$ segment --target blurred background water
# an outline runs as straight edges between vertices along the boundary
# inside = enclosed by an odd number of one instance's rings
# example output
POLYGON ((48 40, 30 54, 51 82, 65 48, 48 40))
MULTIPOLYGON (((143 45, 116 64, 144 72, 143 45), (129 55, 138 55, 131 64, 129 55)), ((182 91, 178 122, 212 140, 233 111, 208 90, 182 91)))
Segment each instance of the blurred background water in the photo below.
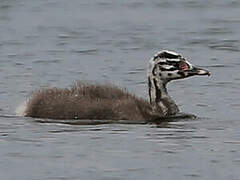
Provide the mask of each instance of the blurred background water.
POLYGON ((239 60, 240 44, 240 18, 239 13, 240 1, 234 0, 204 0, 200 1, 188 0, 152 0, 148 1, 138 0, 119 1, 101 0, 73 0, 69 1, 59 0, 0 0, 0 115, 0 173, 1 179, 29 179, 33 180, 48 179, 89 179, 93 180, 148 179, 223 179, 240 180, 240 124, 239 120, 240 100, 239 92, 240 86, 240 64, 239 60), (153 124, 141 125, 112 124, 91 126, 38 123, 30 118, 4 116, 14 114, 16 107, 32 94, 31 92, 42 87, 65 87, 70 85, 76 80, 87 80, 93 82, 112 83, 125 87, 139 96, 148 98, 146 80, 146 66, 151 56, 161 49, 170 49, 181 53, 192 63, 208 69, 212 72, 212 77, 198 77, 172 82, 169 86, 169 91, 183 112, 195 114, 199 117, 194 120, 184 120, 157 125, 153 124))

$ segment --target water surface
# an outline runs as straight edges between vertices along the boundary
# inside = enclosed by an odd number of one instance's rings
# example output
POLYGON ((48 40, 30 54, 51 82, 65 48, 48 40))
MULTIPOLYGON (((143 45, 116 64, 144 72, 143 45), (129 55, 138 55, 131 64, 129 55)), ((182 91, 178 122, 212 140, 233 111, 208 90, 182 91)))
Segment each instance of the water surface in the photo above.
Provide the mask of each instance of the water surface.
POLYGON ((165 1, 152 0, 147 2, 142 0, 116 1, 102 0, 98 1, 74 0, 70 1, 56 0, 35 1, 27 0, 1 0, 0 5, 0 101, 0 125, 0 173, 2 179, 97 179, 107 179, 111 180, 124 179, 223 179, 239 180, 240 175, 239 171, 240 161, 240 125, 239 121, 240 99, 239 93, 240 85, 240 64, 239 60, 240 44, 240 33, 239 2, 223 0, 217 1, 204 0, 199 2, 189 0, 165 1), (211 77, 196 77, 169 83, 169 91, 183 112, 195 114, 199 118, 193 119, 185 119, 157 124, 115 124, 87 125, 83 126, 58 123, 40 123, 31 118, 5 116, 14 114, 16 107, 28 97, 32 91, 41 87, 65 87, 72 84, 74 80, 87 80, 92 82, 113 83, 127 88, 139 96, 147 98, 146 73, 146 67, 150 57, 160 49, 170 49, 182 53, 192 63, 208 69, 213 73, 211 77))

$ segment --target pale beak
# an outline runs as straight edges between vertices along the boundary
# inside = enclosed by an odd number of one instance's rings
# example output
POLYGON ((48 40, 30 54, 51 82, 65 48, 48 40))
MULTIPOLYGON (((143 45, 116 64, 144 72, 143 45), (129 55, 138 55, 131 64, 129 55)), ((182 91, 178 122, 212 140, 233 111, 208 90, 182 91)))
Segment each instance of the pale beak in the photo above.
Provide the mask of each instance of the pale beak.
POLYGON ((186 70, 185 72, 187 75, 187 76, 202 75, 206 75, 210 76, 211 75, 209 71, 201 68, 196 67, 192 66, 194 67, 190 70, 186 70))

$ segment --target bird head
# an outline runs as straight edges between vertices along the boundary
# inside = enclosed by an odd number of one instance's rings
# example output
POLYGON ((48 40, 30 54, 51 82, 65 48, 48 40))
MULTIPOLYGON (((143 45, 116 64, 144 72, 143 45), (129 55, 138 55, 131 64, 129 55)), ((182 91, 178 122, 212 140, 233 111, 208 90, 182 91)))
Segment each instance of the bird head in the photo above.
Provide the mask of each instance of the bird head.
POLYGON ((170 81, 172 80, 181 79, 193 76, 200 75, 198 76, 206 75, 210 75, 210 71, 195 66, 188 62, 182 55, 177 53, 173 51, 164 50, 159 52, 149 61, 148 77, 152 77, 162 81, 165 84, 170 81))

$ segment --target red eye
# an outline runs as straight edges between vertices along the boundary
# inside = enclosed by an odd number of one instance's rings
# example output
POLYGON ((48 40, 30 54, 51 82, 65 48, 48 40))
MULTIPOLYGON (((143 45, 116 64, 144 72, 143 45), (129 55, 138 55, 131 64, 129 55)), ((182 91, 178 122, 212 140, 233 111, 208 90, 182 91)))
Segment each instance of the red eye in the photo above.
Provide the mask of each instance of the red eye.
POLYGON ((182 61, 181 63, 180 61, 179 68, 182 70, 187 70, 189 68, 188 64, 182 61))

